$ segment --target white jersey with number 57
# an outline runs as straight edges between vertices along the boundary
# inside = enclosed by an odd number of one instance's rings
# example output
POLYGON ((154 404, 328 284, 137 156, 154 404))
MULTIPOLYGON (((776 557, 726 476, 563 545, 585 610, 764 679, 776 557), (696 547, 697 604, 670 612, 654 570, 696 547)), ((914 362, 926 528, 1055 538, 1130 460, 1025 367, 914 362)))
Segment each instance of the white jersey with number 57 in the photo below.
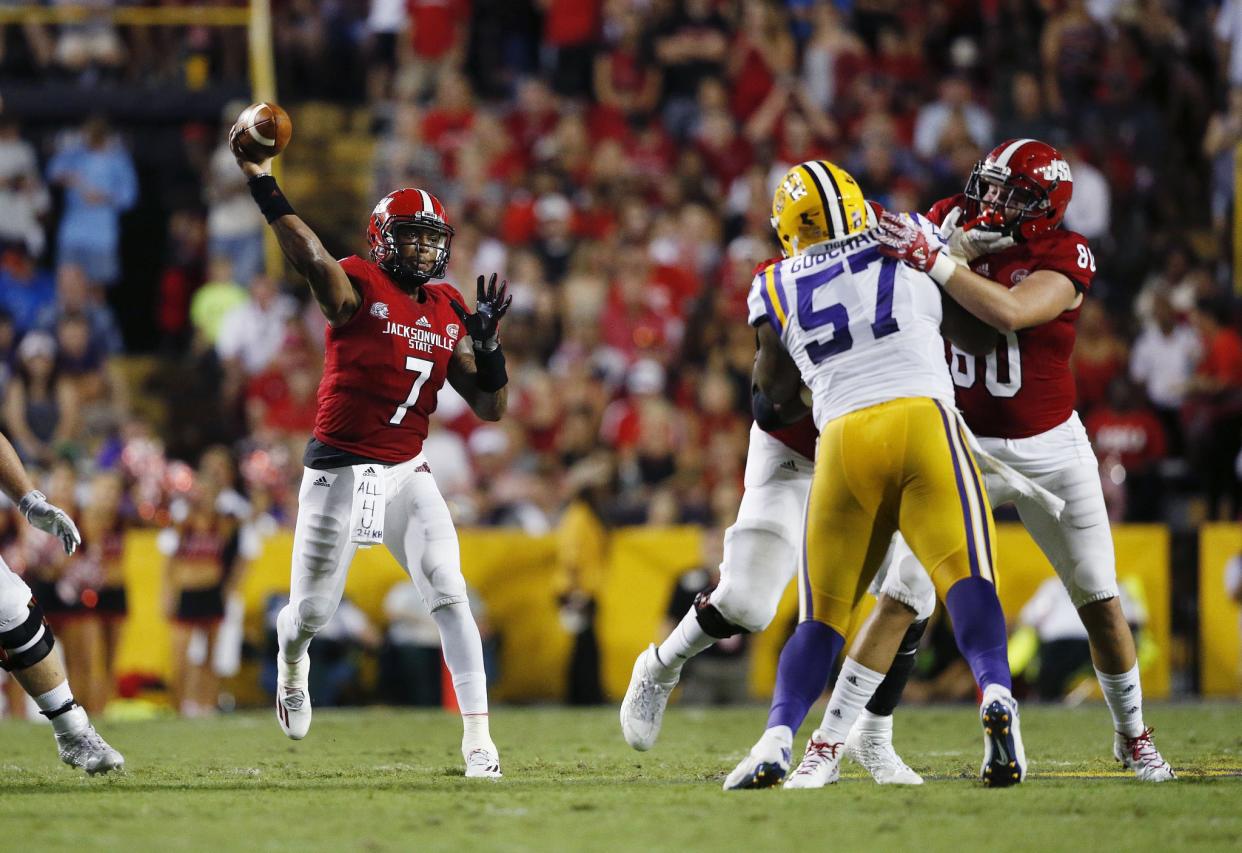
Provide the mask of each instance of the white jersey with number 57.
MULTIPOLYGON (((748 298, 750 325, 769 322, 800 369, 802 380, 812 391, 814 421, 821 431, 828 422, 847 413, 898 398, 929 397, 953 406, 954 392, 940 330, 942 315, 940 290, 929 276, 879 253, 874 228, 842 240, 815 245, 797 257, 788 258, 763 270, 753 281, 748 298)), ((930 233, 935 227, 916 213, 913 220, 930 233)))

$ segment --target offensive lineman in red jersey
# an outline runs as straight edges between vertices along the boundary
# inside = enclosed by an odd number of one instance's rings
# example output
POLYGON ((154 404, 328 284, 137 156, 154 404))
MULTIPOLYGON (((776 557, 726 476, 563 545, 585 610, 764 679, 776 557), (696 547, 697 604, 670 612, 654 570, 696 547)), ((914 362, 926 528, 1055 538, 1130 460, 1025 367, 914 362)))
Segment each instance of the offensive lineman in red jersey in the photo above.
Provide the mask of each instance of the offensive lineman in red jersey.
POLYGON ((1063 499, 1066 504, 1060 523, 995 478, 988 477, 986 487, 992 506, 1013 501, 1024 524, 1049 559, 1067 589, 1088 632, 1097 676, 1115 725, 1114 755, 1142 781, 1163 781, 1175 778, 1171 767, 1160 756, 1143 721, 1140 680, 1134 641, 1119 604, 1113 545, 1094 453, 1075 409, 1075 385, 1069 366, 1078 314, 1096 271, 1095 260, 1085 237, 1058 227, 1073 193, 1070 166, 1053 147, 1033 139, 1015 139, 997 146, 974 168, 964 194, 936 202, 927 216, 940 226, 944 246, 932 245, 907 219, 887 213, 881 220, 881 251, 930 274, 957 303, 999 331, 996 348, 986 357, 970 356, 952 347, 950 356, 958 406, 985 451, 1063 499))
POLYGON ((422 189, 401 189, 379 201, 369 220, 370 260, 352 256, 337 263, 293 210, 263 163, 250 162, 236 143, 235 128, 233 150, 255 198, 292 266, 306 279, 327 321, 325 363, 313 436, 306 449, 294 541, 290 601, 278 616, 277 718, 286 736, 304 738, 312 721, 308 683, 310 642, 332 617, 340 601, 350 563, 359 545, 384 544, 411 576, 438 627, 463 720, 462 750, 468 777, 500 778, 499 756, 488 729, 486 685, 480 636, 469 607, 454 525, 421 450, 439 391, 446 379, 481 419, 499 421, 507 406, 505 360, 498 341, 498 325, 510 305, 494 274, 487 289, 480 275, 475 313, 466 313, 460 293, 450 284, 428 282, 445 274, 453 233, 439 200, 422 189))

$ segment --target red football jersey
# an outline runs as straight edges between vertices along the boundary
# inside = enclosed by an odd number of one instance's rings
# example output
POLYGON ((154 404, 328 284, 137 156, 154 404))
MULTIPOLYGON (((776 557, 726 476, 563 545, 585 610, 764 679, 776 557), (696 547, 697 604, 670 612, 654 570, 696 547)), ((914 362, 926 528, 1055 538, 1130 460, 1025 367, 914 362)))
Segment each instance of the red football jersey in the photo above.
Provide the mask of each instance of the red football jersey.
POLYGON ((815 461, 816 445, 819 434, 814 422, 814 418, 809 415, 790 425, 774 430, 767 430, 768 434, 780 441, 788 447, 810 460, 815 461))
MULTIPOLYGON (((1066 421, 1072 413, 1077 399, 1069 359, 1074 347, 1079 307, 1066 311, 1048 323, 998 337, 997 349, 985 357, 971 356, 951 347, 950 366, 956 389, 956 402, 971 429, 979 436, 1015 439, 1038 435, 1066 421)), ((1079 292, 1088 292, 1095 272, 1095 259, 1084 236, 1058 228, 996 253, 978 258, 970 267, 977 273, 1010 288, 1037 270, 1051 270, 1067 276, 1079 292)), ((926 215, 938 225, 954 206, 965 206, 966 198, 960 195, 937 202, 926 215)))
POLYGON ((448 300, 465 303, 457 289, 448 283, 425 284, 421 303, 397 287, 379 267, 370 261, 353 255, 340 263, 361 294, 361 304, 352 318, 341 326, 325 328, 325 369, 319 386, 314 436, 327 446, 394 465, 419 455, 428 430, 429 415, 436 410, 438 392, 446 380, 449 361, 463 330, 448 300))

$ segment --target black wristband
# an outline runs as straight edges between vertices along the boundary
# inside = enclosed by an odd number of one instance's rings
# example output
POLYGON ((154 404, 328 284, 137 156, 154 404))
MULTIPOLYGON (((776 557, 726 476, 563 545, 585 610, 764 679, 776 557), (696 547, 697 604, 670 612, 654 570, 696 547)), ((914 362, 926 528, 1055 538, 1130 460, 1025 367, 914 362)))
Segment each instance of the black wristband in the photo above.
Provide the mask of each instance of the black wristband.
POLYGON ((479 349, 475 349, 476 364, 477 369, 476 380, 476 385, 479 390, 488 393, 495 393, 507 384, 508 379, 503 351, 499 345, 494 350, 486 351, 479 349))
POLYGON ((252 177, 248 182, 252 197, 269 224, 284 215, 295 215, 294 210, 283 193, 278 186, 274 177, 267 174, 252 177))

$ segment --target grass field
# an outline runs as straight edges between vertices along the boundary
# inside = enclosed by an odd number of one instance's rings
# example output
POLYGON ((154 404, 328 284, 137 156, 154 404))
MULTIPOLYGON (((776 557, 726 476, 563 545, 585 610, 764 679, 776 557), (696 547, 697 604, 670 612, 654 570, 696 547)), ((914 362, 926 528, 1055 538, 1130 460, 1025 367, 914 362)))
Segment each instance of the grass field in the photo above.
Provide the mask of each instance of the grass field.
POLYGON ((387 710, 317 712, 310 736, 299 744, 284 740, 269 713, 243 713, 208 721, 156 721, 107 724, 102 730, 127 757, 127 773, 89 779, 57 763, 48 729, 25 723, 0 723, 0 851, 95 850, 654 850, 757 851, 796 846, 808 850, 1090 850, 1153 849, 1238 850, 1242 843, 1242 705, 1153 705, 1147 718, 1159 728, 1158 742, 1181 776, 1173 785, 1142 785, 1116 769, 1109 752, 1110 726, 1103 706, 1068 709, 1029 706, 1022 717, 1032 775, 1015 790, 987 790, 974 781, 981 745, 974 711, 967 706, 902 710, 895 743, 909 763, 929 779, 923 788, 879 788, 847 762, 840 784, 820 791, 721 792, 720 782, 761 731, 765 713, 760 707, 706 711, 672 709, 657 749, 645 754, 630 751, 621 739, 614 709, 497 709, 492 732, 502 751, 505 778, 498 782, 463 779, 457 718, 442 713, 387 710))

